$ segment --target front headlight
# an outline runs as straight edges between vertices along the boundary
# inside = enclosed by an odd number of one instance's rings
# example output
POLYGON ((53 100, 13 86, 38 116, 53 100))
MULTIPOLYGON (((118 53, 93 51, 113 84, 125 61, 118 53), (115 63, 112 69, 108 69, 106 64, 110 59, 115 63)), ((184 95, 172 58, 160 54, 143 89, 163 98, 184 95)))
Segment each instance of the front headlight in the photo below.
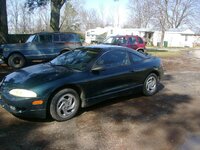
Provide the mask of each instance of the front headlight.
POLYGON ((13 90, 9 91, 9 95, 10 94, 17 97, 34 98, 38 96, 37 95, 35 92, 29 90, 23 89, 11 89, 13 90))

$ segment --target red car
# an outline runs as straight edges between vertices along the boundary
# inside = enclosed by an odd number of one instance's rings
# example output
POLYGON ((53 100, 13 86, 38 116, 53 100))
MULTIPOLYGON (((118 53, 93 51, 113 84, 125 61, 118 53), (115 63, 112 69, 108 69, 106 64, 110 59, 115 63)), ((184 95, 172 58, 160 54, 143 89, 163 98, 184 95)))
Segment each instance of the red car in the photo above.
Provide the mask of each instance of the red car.
POLYGON ((126 35, 124 36, 118 35, 116 36, 112 36, 106 39, 103 43, 104 44, 106 44, 117 45, 126 47, 131 48, 140 52, 144 52, 145 50, 145 45, 146 45, 142 38, 138 36, 132 35, 126 35))

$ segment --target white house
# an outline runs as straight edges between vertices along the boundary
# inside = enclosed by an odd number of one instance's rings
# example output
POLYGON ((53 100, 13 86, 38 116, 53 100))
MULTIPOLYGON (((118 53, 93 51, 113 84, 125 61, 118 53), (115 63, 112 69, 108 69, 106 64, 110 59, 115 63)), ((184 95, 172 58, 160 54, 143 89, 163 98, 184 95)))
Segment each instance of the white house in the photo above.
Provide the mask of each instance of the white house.
MULTIPOLYGON (((147 41, 147 42, 151 43, 155 46, 157 46, 161 41, 161 31, 157 31, 152 29, 140 28, 120 28, 108 27, 104 27, 106 28, 101 28, 91 29, 87 31, 86 30, 85 38, 85 42, 88 43, 96 42, 101 41, 107 37, 117 35, 137 35, 141 37, 145 37, 147 41)), ((200 38, 194 32, 189 29, 185 30, 177 29, 171 29, 165 32, 164 41, 164 46, 169 47, 193 47, 195 44, 200 42, 200 38)))
MULTIPOLYGON (((175 29, 171 29, 167 31, 166 30, 164 37, 164 46, 171 47, 193 47, 193 45, 196 39, 195 33, 192 31, 188 29, 186 30, 175 29)), ((161 31, 155 31, 152 38, 153 45, 155 46, 159 44, 161 40, 161 31)))
POLYGON ((146 37, 151 38, 153 34, 153 31, 149 29, 142 28, 138 29, 140 28, 124 28, 126 29, 115 27, 108 27, 102 28, 98 27, 94 29, 90 29, 86 31, 85 36, 85 42, 87 43, 98 42, 100 39, 100 41, 104 40, 101 38, 106 38, 110 36, 121 35, 137 35, 141 37, 146 37))

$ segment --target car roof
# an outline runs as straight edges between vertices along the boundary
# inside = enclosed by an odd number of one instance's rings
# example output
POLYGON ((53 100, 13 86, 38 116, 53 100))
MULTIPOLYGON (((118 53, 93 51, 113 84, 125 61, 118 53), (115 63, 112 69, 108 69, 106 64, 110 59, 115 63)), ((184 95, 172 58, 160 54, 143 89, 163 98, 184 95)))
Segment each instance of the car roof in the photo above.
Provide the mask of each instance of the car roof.
POLYGON ((79 33, 71 32, 37 32, 39 33, 35 33, 32 35, 37 34, 41 34, 39 35, 46 34, 77 34, 79 33))

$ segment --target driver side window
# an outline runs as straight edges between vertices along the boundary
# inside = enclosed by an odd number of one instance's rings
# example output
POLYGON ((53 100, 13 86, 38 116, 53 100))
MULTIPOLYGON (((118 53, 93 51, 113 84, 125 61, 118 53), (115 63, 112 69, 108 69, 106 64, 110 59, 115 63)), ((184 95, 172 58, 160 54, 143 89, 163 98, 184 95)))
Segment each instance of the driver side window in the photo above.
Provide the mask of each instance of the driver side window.
POLYGON ((121 51, 115 50, 117 51, 110 51, 104 54, 97 62, 95 66, 101 66, 106 68, 110 68, 122 66, 129 65, 130 63, 129 57, 128 56, 126 52, 125 51, 121 51))

